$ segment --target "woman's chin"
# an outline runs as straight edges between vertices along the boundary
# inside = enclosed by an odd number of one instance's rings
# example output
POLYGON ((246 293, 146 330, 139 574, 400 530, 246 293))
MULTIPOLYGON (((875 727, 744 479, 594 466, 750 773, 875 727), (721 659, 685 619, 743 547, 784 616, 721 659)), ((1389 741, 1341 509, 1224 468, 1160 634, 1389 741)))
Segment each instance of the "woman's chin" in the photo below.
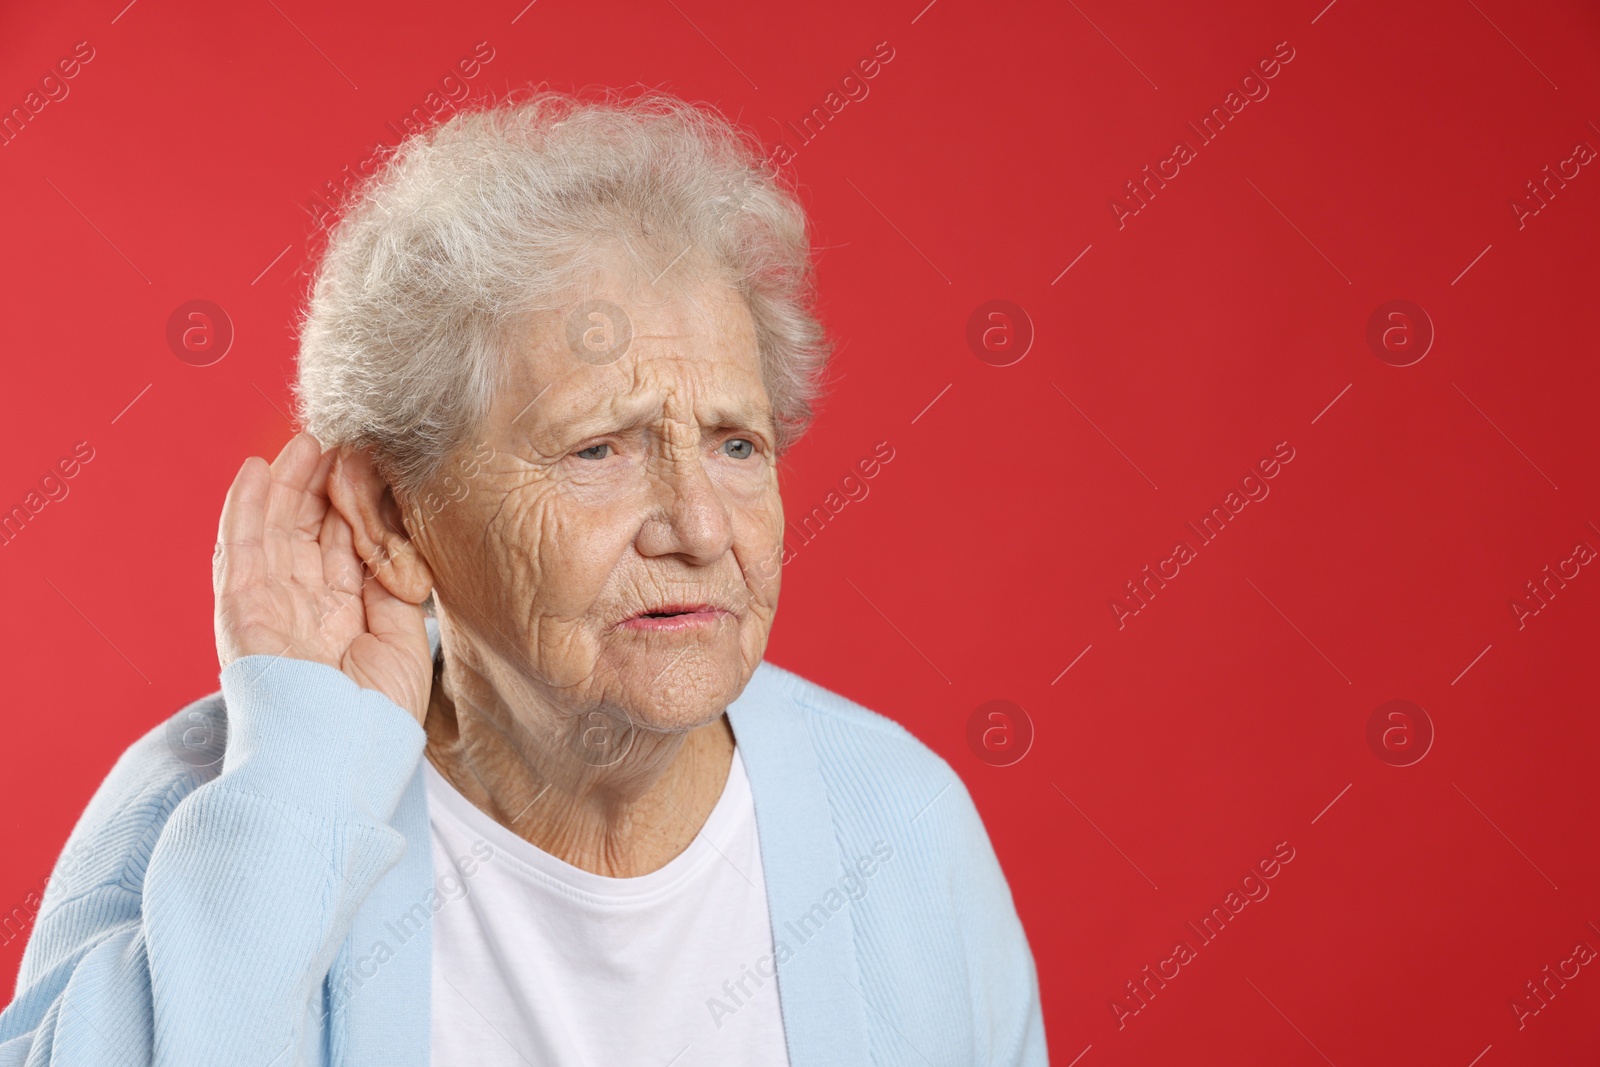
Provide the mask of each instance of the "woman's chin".
POLYGON ((733 685, 712 687, 696 686, 683 688, 668 686, 658 687, 650 691, 632 694, 633 698, 625 707, 634 723, 640 729, 669 733, 689 731, 716 721, 738 694, 740 688, 733 685))
POLYGON ((609 702, 621 707, 639 729, 664 732, 687 731, 716 721, 742 690, 748 679, 738 656, 709 656, 691 652, 670 656, 642 656, 621 674, 622 684, 610 689, 616 695, 609 702))
POLYGON ((760 656, 751 661, 737 628, 724 625, 718 631, 694 634, 628 635, 607 642, 600 654, 595 676, 609 680, 600 688, 647 729, 685 729, 717 719, 742 690, 760 656))

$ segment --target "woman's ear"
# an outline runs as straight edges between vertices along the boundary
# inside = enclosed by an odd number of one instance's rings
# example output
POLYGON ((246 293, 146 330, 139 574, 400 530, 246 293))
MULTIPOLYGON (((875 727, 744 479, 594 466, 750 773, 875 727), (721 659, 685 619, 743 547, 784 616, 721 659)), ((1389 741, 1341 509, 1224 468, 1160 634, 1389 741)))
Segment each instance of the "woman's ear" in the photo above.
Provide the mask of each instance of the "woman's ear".
POLYGON ((434 579, 430 566, 418 551, 405 530, 399 505, 390 486, 376 468, 368 451, 364 449, 340 449, 330 470, 327 490, 330 501, 345 519, 352 531, 354 549, 362 561, 364 575, 374 577, 393 595, 409 603, 420 604, 433 589, 434 579))

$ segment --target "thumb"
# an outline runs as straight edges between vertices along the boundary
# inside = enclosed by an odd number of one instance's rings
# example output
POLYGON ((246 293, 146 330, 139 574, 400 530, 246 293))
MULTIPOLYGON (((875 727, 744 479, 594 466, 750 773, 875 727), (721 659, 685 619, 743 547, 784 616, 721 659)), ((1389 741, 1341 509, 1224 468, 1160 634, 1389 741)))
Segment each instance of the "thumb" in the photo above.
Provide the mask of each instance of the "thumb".
POLYGON ((353 639, 342 668, 362 686, 381 692, 412 715, 420 724, 424 721, 430 698, 432 675, 429 643, 422 608, 393 595, 376 579, 367 578, 362 589, 367 631, 353 639))
POLYGON ((425 622, 425 614, 420 605, 411 603, 390 592, 384 584, 375 577, 365 577, 362 592, 368 632, 385 644, 407 650, 421 649, 425 659, 429 648, 425 622))

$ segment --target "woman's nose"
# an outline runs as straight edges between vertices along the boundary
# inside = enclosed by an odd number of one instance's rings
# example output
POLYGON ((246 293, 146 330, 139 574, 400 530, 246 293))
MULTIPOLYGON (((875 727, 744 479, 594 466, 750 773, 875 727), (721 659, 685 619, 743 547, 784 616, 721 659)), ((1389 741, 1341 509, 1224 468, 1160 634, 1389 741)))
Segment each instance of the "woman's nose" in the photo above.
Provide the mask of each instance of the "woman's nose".
POLYGON ((647 556, 679 555, 687 562, 702 565, 714 562, 732 547, 732 523, 722 495, 708 473, 699 449, 687 455, 681 454, 661 461, 653 475, 657 480, 657 511, 641 528, 638 546, 640 553, 647 556))

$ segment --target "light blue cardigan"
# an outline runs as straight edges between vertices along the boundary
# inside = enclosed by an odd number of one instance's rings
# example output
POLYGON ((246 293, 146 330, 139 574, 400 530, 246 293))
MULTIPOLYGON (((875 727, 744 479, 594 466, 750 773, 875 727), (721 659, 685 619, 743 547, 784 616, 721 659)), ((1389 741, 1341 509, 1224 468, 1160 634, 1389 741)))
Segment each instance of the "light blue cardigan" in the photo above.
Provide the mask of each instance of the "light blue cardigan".
MULTIPOLYGON (((429 1067, 431 924, 399 921, 431 914, 438 902, 420 760, 426 735, 407 712, 326 664, 249 655, 220 672, 220 691, 198 701, 127 749, 82 815, 53 874, 22 962, 15 999, 0 1017, 0 1065, 326 1065, 334 1067, 429 1067)), ((774 665, 763 662, 728 713, 753 789, 773 934, 791 950, 778 969, 779 1001, 793 1067, 877 1064, 1044 1065, 1047 1057, 1034 963, 1002 872, 968 793, 948 765, 896 724, 774 665)))

